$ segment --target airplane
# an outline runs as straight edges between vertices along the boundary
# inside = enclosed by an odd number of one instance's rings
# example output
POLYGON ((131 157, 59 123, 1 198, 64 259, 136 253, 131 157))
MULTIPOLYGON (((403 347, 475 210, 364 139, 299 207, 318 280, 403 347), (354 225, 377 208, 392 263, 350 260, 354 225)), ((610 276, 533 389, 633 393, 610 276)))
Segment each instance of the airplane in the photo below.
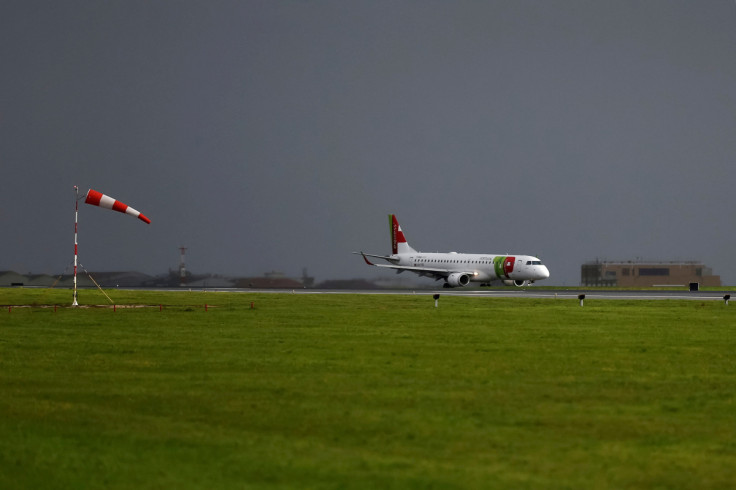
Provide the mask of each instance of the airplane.
POLYGON ((392 254, 388 256, 354 252, 361 255, 367 264, 371 266, 393 269, 398 273, 409 271, 424 277, 432 277, 436 280, 444 279, 444 288, 468 286, 472 281, 487 285, 500 280, 504 285, 521 287, 549 277, 549 271, 536 256, 522 255, 470 254, 453 252, 445 253, 426 253, 418 252, 409 245, 395 215, 389 213, 389 221, 391 232, 392 254), (385 259, 390 264, 374 264, 367 257, 385 259))

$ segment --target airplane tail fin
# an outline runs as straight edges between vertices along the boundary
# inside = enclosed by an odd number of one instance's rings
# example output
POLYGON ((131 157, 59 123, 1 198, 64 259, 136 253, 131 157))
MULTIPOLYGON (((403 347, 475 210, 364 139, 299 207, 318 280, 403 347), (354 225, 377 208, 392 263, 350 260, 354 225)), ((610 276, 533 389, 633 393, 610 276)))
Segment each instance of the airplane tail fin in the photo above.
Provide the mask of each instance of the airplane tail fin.
POLYGON ((391 235, 392 254, 411 253, 417 253, 408 243, 395 215, 393 214, 389 214, 389 219, 391 235))

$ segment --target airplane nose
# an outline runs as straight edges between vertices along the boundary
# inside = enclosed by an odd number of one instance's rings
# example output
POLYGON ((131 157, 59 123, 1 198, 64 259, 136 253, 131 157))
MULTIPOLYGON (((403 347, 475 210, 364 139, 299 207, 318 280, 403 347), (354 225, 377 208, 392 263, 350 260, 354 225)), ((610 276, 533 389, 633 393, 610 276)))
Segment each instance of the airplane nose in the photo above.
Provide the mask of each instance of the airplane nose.
POLYGON ((535 278, 534 279, 538 280, 547 279, 549 276, 549 270, 546 265, 537 265, 534 269, 534 274, 535 278))

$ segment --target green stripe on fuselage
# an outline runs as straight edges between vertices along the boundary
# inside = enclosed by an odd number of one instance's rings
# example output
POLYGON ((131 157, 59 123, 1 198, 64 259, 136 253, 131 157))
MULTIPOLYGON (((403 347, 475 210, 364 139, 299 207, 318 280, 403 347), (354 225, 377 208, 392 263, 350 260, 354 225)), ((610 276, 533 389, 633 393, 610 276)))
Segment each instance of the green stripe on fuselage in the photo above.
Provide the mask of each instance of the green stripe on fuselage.
POLYGON ((507 256, 496 256, 493 260, 494 269, 497 277, 500 278, 506 277, 506 274, 504 272, 504 262, 507 256))

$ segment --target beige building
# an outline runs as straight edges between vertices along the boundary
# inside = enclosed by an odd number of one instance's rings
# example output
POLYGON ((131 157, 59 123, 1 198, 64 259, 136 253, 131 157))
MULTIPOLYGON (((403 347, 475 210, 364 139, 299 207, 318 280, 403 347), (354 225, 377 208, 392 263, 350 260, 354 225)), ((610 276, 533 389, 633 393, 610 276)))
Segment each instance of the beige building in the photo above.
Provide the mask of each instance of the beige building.
POLYGON ((584 263, 581 268, 581 286, 649 287, 654 286, 687 286, 693 282, 705 287, 721 286, 720 276, 713 275, 712 269, 697 261, 675 262, 648 262, 630 261, 626 262, 602 261, 584 263))

